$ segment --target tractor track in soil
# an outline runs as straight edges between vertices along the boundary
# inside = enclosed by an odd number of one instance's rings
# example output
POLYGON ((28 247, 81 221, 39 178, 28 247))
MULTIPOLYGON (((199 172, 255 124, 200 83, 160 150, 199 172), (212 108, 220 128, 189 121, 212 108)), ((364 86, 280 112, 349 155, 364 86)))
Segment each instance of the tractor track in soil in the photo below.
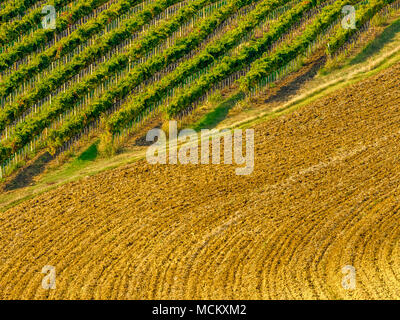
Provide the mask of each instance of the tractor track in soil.
POLYGON ((291 113, 255 126, 255 169, 250 176, 235 176, 235 165, 151 165, 141 161, 61 186, 0 214, 0 299, 281 299, 400 298, 400 229, 399 224, 400 192, 400 87, 400 63, 374 76, 344 89, 339 90, 291 113), (57 290, 41 289, 42 269, 44 265, 55 265, 57 274, 57 290), (347 264, 356 268, 356 290, 344 290, 341 284, 343 276, 341 270, 347 264))

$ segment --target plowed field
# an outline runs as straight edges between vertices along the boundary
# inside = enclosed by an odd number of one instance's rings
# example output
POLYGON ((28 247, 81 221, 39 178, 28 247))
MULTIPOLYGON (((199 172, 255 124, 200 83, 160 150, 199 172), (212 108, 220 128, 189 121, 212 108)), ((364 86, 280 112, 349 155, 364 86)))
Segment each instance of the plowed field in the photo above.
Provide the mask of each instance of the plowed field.
POLYGON ((235 176, 235 165, 150 165, 143 161, 63 186, 24 203, 0 215, 0 298, 129 299, 253 299, 400 298, 400 64, 371 78, 330 95, 294 112, 255 127, 255 169, 251 176, 235 176), (56 290, 44 290, 41 286, 43 265, 55 265, 57 275, 56 290), (356 270, 356 290, 345 290, 342 286, 342 268, 351 264, 356 270))

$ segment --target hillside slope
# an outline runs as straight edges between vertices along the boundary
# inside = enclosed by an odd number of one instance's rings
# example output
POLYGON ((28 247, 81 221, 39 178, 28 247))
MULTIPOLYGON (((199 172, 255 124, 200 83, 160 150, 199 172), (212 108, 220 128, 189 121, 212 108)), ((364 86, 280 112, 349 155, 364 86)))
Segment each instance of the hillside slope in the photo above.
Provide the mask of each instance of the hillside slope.
POLYGON ((400 229, 398 224, 400 201, 400 148, 398 143, 400 135, 400 63, 373 77, 330 95, 292 113, 255 126, 255 169, 251 176, 235 176, 235 166, 223 165, 167 165, 153 166, 143 161, 65 185, 0 214, 0 298, 65 298, 177 299, 186 298, 238 299, 325 298, 400 298, 400 229), (57 290, 41 289, 43 265, 54 265, 57 271, 57 290), (342 286, 342 266, 351 265, 356 268, 356 290, 345 290, 342 286))
POLYGON ((0 183, 8 179, 45 151, 53 155, 65 155, 94 135, 107 135, 111 144, 121 144, 140 128, 155 119, 181 119, 191 115, 213 96, 224 90, 237 90, 239 94, 254 97, 267 87, 276 87, 279 81, 296 71, 319 50, 332 57, 353 47, 361 35, 392 20, 400 12, 400 0, 205 0, 76 0, 50 0, 47 9, 40 7, 44 2, 34 0, 26 2, 8 3, 0 13, 0 183), (357 13, 354 18, 355 28, 343 28, 344 6, 352 5, 357 13), (53 11, 46 15, 42 24, 42 9, 53 11))

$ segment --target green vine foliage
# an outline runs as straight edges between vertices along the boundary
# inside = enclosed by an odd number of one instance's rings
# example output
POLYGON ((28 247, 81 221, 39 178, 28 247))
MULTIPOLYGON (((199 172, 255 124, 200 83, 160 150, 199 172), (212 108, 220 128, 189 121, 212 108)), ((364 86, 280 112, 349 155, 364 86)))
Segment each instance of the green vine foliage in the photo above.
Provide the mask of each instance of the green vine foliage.
MULTIPOLYGON (((25 121, 18 124, 13 135, 3 143, 5 158, 1 158, 0 161, 5 159, 11 154, 28 143, 33 137, 44 129, 60 114, 69 109, 85 94, 108 76, 128 65, 130 59, 138 59, 164 40, 175 31, 186 21, 211 0, 197 0, 184 7, 172 18, 153 29, 135 44, 128 53, 116 55, 100 67, 91 75, 84 80, 69 88, 66 92, 61 94, 51 105, 42 112, 25 121)), ((175 45, 167 50, 168 54, 164 52, 154 57, 144 64, 135 67, 129 80, 118 85, 114 92, 107 91, 98 102, 93 103, 96 108, 112 106, 114 99, 119 95, 127 95, 132 86, 137 85, 173 60, 187 53, 197 45, 209 34, 213 31, 215 27, 241 6, 252 1, 250 0, 235 0, 229 10, 223 7, 210 19, 206 19, 197 32, 193 32, 187 37, 179 39, 175 45)), ((0 115, 0 122, 7 123, 7 118, 11 115, 4 113, 5 108, 0 115)), ((85 116, 82 120, 82 124, 73 127, 77 129, 86 124, 89 117, 85 116)), ((60 130, 60 134, 66 130, 60 130)), ((95 112, 96 117, 100 114, 95 112)), ((134 19, 128 22, 133 23, 134 19)), ((15 108, 19 108, 16 103, 15 108)))
POLYGON ((247 34, 263 21, 264 19, 271 11, 284 3, 281 1, 264 1, 257 6, 236 28, 228 32, 220 39, 206 46, 204 50, 193 58, 180 65, 176 70, 166 76, 156 85, 136 97, 133 101, 110 117, 108 125, 110 132, 117 133, 134 119, 161 99, 168 96, 168 93, 179 84, 183 82, 187 77, 203 69, 224 55, 226 52, 235 47, 243 36, 247 34))
POLYGON ((396 0, 373 0, 370 2, 368 2, 360 7, 356 12, 356 22, 355 24, 356 28, 354 29, 349 28, 347 29, 339 27, 336 32, 328 41, 326 52, 330 55, 335 53, 349 40, 351 36, 355 34, 359 28, 365 24, 368 21, 378 12, 385 6, 394 2, 396 0))
MULTIPOLYGON (((174 3, 178 2, 178 0, 164 0, 152 5, 138 14, 132 19, 129 20, 120 27, 114 30, 98 41, 95 46, 90 46, 80 53, 74 56, 72 60, 67 64, 57 69, 48 76, 37 83, 34 89, 22 96, 14 103, 6 105, 0 112, 0 131, 17 119, 21 114, 41 99, 47 96, 49 92, 55 89, 71 78, 84 68, 107 52, 137 31, 163 10, 174 3)), ((159 28, 151 33, 151 35, 146 37, 147 41, 139 41, 142 47, 135 51, 138 54, 160 42, 162 38, 165 39, 168 33, 174 27, 178 27, 178 22, 174 21, 173 26, 164 30, 159 28)), ((111 60, 115 67, 110 68, 110 72, 122 69, 126 65, 128 57, 115 56, 117 57, 111 60), (119 65, 119 69, 115 64, 119 65)), ((89 82, 92 86, 100 81, 100 77, 97 82, 91 81, 89 82)), ((204 3, 210 0, 199 0, 198 3, 204 3)), ((190 7, 184 11, 190 13, 190 7)), ((79 91, 74 95, 79 98, 79 91)), ((16 79, 12 79, 13 83, 19 81, 16 79)), ((7 92, 12 89, 8 86, 7 92)), ((140 46, 136 44, 135 49, 140 46)))
MULTIPOLYGON (((33 52, 51 40, 55 33, 65 30, 70 25, 86 15, 92 12, 93 9, 106 2, 107 0, 82 0, 75 6, 74 6, 71 12, 56 19, 56 29, 39 29, 31 36, 27 36, 19 43, 12 47, 6 52, 0 55, 0 72, 12 66, 13 63, 33 52)), ((0 39, 7 39, 5 34, 0 34, 0 39)))
POLYGON ((342 7, 348 4, 353 4, 355 0, 341 0, 335 2, 331 5, 324 8, 321 13, 316 18, 306 29, 300 37, 296 39, 291 43, 284 45, 272 55, 265 56, 253 63, 248 73, 244 77, 240 79, 240 86, 243 91, 248 91, 269 74, 274 71, 284 66, 294 59, 298 56, 303 54, 318 35, 325 31, 329 26, 337 20, 341 13, 342 7))

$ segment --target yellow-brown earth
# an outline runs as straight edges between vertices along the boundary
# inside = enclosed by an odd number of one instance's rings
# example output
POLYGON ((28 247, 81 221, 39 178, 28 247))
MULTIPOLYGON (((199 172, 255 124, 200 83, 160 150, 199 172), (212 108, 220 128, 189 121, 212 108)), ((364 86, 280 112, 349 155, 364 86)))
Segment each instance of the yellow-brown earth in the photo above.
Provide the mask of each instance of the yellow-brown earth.
POLYGON ((392 298, 400 297, 400 77, 400 64, 369 79, 330 95, 292 113, 255 126, 255 169, 251 176, 235 176, 235 165, 151 165, 143 161, 62 186, 0 214, 0 299, 7 299, 74 299, 183 299, 261 299, 392 298), (41 285, 44 265, 56 266, 56 290, 44 290, 41 285), (353 265, 356 271, 356 290, 345 290, 342 286, 342 266, 353 265))

